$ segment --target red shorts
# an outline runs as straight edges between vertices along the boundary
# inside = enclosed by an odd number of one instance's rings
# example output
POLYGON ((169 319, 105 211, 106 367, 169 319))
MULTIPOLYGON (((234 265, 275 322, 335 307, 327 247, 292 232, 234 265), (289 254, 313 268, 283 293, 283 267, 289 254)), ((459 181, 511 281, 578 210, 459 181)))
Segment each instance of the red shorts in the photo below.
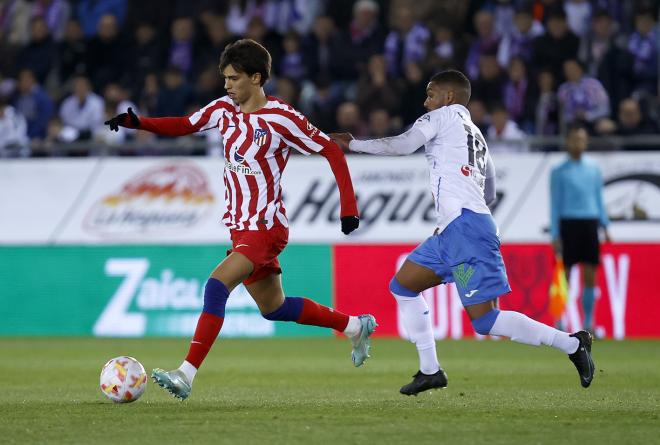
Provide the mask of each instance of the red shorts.
POLYGON ((282 271, 279 263, 278 256, 286 246, 288 241, 288 228, 277 225, 269 230, 231 230, 232 249, 227 251, 227 255, 233 252, 238 252, 246 256, 255 265, 252 274, 242 283, 247 284, 251 284, 273 274, 281 274, 282 271))

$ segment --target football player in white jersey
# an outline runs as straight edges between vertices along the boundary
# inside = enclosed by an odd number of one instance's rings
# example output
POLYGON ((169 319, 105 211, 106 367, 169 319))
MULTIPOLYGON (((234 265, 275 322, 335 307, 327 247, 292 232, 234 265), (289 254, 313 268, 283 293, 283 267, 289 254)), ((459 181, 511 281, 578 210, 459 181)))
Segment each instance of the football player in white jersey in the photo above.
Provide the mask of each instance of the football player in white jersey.
POLYGON ((552 346, 566 353, 577 368, 582 386, 587 388, 593 379, 595 367, 591 355, 592 337, 585 331, 569 334, 531 319, 519 312, 499 310, 498 298, 511 291, 500 251, 500 242, 496 226, 488 206, 495 201, 495 171, 487 145, 480 131, 472 121, 467 106, 471 93, 470 82, 464 74, 455 70, 447 70, 433 76, 427 86, 427 95, 424 105, 429 112, 420 117, 409 130, 398 136, 364 141, 356 140, 348 133, 330 134, 345 150, 380 155, 408 155, 423 146, 429 167, 431 191, 435 202, 438 229, 412 252, 391 281, 389 288, 396 299, 407 332, 418 351, 420 368, 411 382, 400 389, 401 394, 414 395, 425 390, 447 386, 447 376, 438 361, 428 306, 420 292, 443 283, 455 283, 462 302, 477 333, 484 335, 504 336, 523 344, 552 346))

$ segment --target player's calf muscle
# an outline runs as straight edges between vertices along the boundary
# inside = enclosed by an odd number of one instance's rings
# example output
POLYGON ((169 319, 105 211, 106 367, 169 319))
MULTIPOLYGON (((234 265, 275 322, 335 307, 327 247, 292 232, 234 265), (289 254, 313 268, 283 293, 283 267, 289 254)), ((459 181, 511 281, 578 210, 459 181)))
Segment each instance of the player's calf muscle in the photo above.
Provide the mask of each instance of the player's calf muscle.
POLYGON ((256 303, 262 315, 263 314, 269 314, 281 307, 284 302, 284 294, 279 275, 271 275, 263 279, 248 285, 246 287, 249 293, 256 303))

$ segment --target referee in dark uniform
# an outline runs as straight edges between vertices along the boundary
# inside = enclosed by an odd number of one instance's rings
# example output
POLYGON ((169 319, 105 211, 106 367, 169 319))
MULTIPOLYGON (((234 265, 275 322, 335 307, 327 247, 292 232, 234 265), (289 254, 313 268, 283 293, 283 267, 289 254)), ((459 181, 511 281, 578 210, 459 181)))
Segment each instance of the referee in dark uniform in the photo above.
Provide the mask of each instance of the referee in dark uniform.
POLYGON ((574 264, 581 264, 583 273, 583 282, 582 305, 584 316, 584 328, 593 333, 595 298, 594 288, 597 268, 600 262, 599 227, 603 228, 605 242, 610 242, 610 237, 607 228, 609 221, 603 202, 603 181, 601 171, 597 165, 583 156, 588 144, 588 133, 582 124, 574 124, 569 127, 566 142, 568 158, 552 169, 550 182, 551 200, 551 233, 555 252, 562 255, 567 275, 574 264))

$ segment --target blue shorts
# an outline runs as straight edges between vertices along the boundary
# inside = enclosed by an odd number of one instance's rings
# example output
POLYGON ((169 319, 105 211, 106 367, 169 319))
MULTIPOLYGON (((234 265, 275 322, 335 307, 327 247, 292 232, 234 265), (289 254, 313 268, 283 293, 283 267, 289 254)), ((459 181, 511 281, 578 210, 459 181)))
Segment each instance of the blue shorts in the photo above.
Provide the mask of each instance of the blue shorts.
POLYGON ((438 235, 431 236, 414 250, 407 258, 411 262, 432 270, 447 283, 455 282, 462 304, 468 306, 482 303, 499 297, 511 291, 500 251, 500 242, 495 224, 491 215, 477 213, 463 208, 462 214, 454 220, 438 235))

